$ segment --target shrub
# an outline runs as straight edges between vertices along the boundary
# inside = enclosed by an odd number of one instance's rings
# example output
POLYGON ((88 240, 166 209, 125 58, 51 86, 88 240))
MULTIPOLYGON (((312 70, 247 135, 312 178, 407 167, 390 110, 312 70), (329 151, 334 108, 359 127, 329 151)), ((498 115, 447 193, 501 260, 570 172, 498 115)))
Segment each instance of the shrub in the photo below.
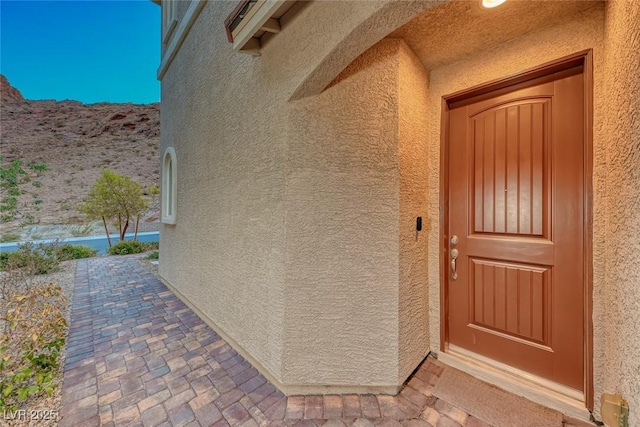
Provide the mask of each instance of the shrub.
POLYGON ((68 244, 58 245, 57 242, 49 243, 40 243, 36 245, 30 242, 26 242, 18 245, 18 250, 14 252, 4 252, 0 253, 0 270, 9 271, 19 269, 26 269, 27 275, 38 275, 52 273, 58 271, 60 262, 75 259, 91 257, 97 255, 97 250, 84 245, 78 245, 68 244))
POLYGON ((0 243, 11 242, 17 241, 21 238, 20 234, 14 233, 5 233, 0 236, 0 243))
POLYGON ((23 161, 19 159, 10 162, 6 164, 4 157, 0 155, 0 187, 3 191, 3 196, 0 200, 0 222, 8 222, 19 218, 23 224, 33 223, 35 219, 32 215, 24 212, 19 202, 23 195, 30 194, 38 203, 33 204, 35 207, 43 202, 38 198, 33 189, 41 187, 41 182, 35 179, 48 169, 47 164, 38 164, 30 162, 24 167, 23 161), (27 186, 29 183, 31 187, 27 186))
POLYGON ((18 244, 18 250, 14 252, 4 252, 0 254, 0 269, 6 271, 18 269, 25 269, 28 275, 35 275, 46 274, 58 271, 60 262, 56 253, 56 243, 44 243, 34 244, 30 242, 18 244))
POLYGON ((152 251, 147 255, 146 259, 151 260, 158 260, 159 258, 159 252, 157 251, 152 251))
POLYGON ((95 256, 98 251, 85 245, 75 245, 67 243, 56 248, 56 255, 59 261, 63 261, 75 259, 87 258, 95 256))
POLYGON ((9 264, 10 263, 11 253, 9 252, 0 252, 0 270, 5 270, 8 263, 9 264))
POLYGON ((147 244, 137 241, 120 241, 108 249, 108 255, 122 255, 142 253, 147 251, 147 244))
POLYGON ((149 242, 145 243, 146 249, 146 251, 155 250, 156 252, 159 248, 159 242, 155 241, 157 242, 149 242))

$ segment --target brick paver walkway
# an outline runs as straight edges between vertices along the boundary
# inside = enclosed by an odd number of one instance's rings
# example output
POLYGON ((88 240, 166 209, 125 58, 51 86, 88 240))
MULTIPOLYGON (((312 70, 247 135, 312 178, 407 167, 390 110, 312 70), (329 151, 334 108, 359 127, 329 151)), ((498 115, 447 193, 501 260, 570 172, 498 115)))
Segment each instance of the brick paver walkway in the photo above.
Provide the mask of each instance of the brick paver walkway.
POLYGON ((398 396, 368 395, 284 396, 174 295, 133 256, 92 258, 78 261, 65 368, 60 426, 212 426, 345 426, 387 426, 482 427, 486 424, 432 395, 431 391, 442 371, 442 366, 432 358, 425 361, 398 396))

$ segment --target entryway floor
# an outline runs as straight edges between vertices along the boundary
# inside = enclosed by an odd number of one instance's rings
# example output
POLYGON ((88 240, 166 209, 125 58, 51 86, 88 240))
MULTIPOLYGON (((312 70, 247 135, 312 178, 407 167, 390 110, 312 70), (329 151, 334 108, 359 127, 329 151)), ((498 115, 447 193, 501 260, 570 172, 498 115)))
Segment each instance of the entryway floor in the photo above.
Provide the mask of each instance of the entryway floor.
MULTIPOLYGON (((140 263, 137 256, 91 258, 78 261, 65 365, 60 426, 294 426, 386 426, 479 427, 492 425, 475 413, 470 414, 457 407, 458 402, 437 398, 438 384, 446 370, 454 370, 431 358, 425 360, 398 395, 348 395, 284 396, 140 263)), ((502 407, 502 412, 518 412, 518 426, 545 427, 527 413, 526 405, 505 406, 505 402, 478 396, 479 405, 502 407)), ((588 426, 592 424, 569 419, 557 413, 557 426, 588 426)), ((487 411, 476 411, 486 417, 487 411)))

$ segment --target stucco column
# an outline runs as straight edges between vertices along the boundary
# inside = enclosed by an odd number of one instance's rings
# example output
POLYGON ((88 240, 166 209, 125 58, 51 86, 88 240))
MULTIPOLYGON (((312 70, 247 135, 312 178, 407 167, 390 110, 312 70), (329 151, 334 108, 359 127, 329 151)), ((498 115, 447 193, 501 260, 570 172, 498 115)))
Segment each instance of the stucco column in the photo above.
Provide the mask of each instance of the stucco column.
MULTIPOLYGON (((599 410, 601 392, 620 392, 631 407, 629 425, 640 425, 640 321, 640 2, 633 0, 607 1, 605 21, 605 64, 606 68, 605 95, 606 104, 604 126, 607 140, 606 215, 606 279, 604 296, 605 350, 603 384, 596 384, 595 405, 599 410)), ((599 328, 596 318, 595 329, 599 328)))

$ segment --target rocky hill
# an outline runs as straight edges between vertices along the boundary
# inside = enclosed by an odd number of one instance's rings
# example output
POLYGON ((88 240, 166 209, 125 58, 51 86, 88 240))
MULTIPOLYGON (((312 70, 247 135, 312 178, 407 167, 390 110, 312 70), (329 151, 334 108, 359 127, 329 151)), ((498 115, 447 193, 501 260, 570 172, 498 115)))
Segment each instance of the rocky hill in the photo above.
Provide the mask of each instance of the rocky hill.
MULTIPOLYGON (((6 167, 12 160, 46 164, 48 170, 37 177, 42 186, 33 189, 36 197, 25 195, 21 197, 20 203, 24 210, 33 216, 36 225, 85 224, 85 220, 77 210, 77 206, 87 195, 90 187, 104 168, 129 176, 146 188, 159 184, 159 103, 146 105, 101 103, 86 105, 76 101, 25 100, 19 90, 11 86, 5 77, 1 75, 0 84, 0 156, 4 157, 2 164, 6 167)), ((2 233, 23 231, 20 221, 15 220, 0 224, 2 233)), ((157 202, 145 218, 147 223, 157 222, 157 202)))
POLYGON ((16 88, 12 87, 8 81, 5 76, 0 74, 0 92, 1 102, 14 103, 24 103, 25 100, 21 93, 16 88))

